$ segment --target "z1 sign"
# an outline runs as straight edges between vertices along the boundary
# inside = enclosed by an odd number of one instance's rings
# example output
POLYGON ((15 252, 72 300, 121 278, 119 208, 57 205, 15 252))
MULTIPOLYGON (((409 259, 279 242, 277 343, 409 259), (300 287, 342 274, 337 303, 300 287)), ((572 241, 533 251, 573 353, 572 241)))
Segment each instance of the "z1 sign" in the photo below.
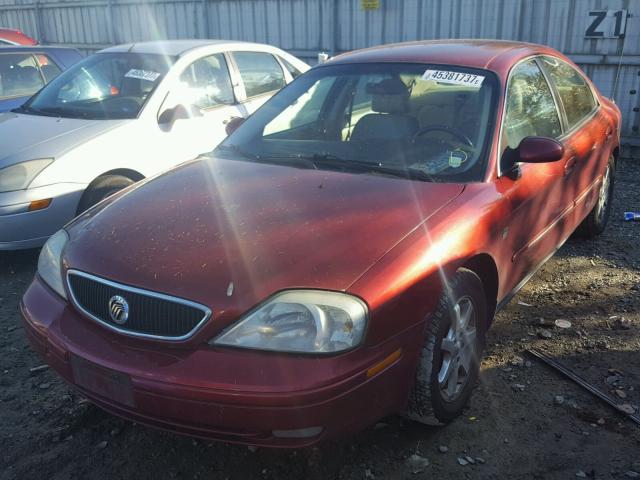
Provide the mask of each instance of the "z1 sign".
POLYGON ((627 16, 627 10, 591 10, 588 14, 587 28, 585 34, 585 38, 621 38, 625 35, 627 16))

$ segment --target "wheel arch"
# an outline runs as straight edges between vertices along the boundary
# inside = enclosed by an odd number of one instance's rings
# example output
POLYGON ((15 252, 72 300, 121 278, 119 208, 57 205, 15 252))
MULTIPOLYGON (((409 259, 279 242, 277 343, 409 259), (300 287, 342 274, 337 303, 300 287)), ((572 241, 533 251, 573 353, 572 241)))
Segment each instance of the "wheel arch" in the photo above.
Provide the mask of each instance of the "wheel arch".
POLYGON ((124 176, 130 179, 135 182, 139 181, 145 178, 145 176, 136 170, 124 168, 120 168, 101 173, 101 174, 94 178, 87 188, 92 184, 96 182, 99 178, 110 175, 119 175, 124 176))
POLYGON ((473 256, 467 259, 461 264, 459 268, 464 268, 472 271, 479 276, 482 282, 485 293, 485 297, 487 304, 487 328, 490 326, 497 307, 497 300, 499 285, 499 277, 496 263, 491 255, 485 253, 481 253, 473 256))

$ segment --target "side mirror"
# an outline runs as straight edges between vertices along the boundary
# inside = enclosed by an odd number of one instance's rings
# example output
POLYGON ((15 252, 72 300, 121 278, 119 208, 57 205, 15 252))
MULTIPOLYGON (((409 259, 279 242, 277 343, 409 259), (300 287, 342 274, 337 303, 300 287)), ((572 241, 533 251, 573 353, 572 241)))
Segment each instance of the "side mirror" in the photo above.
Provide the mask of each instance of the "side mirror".
POLYGON ((520 143, 517 149, 517 161, 524 163, 546 163, 558 161, 564 157, 564 148, 562 144, 556 140, 550 138, 533 136, 529 136, 524 138, 520 143))
POLYGON ((178 120, 187 119, 198 116, 201 116, 201 113, 197 107, 193 106, 189 109, 181 104, 179 104, 174 107, 170 108, 163 111, 158 118, 158 123, 161 125, 166 125, 171 126, 178 120))
POLYGON ((242 117, 233 117, 227 121, 226 124, 225 130, 227 135, 230 135, 242 125, 246 119, 242 117))

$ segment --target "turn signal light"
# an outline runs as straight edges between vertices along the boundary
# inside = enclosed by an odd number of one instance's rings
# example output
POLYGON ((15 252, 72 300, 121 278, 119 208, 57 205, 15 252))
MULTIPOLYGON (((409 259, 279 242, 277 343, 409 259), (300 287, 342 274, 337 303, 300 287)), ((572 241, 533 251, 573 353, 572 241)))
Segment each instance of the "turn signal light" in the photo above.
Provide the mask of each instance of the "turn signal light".
POLYGON ((393 364, 400 359, 401 355, 402 349, 398 349, 381 361, 369 369, 367 371, 367 378, 371 378, 384 370, 393 364))
POLYGON ((30 202, 28 210, 31 211, 35 211, 44 209, 48 207, 51 203, 52 199, 50 197, 49 199, 37 200, 30 202))

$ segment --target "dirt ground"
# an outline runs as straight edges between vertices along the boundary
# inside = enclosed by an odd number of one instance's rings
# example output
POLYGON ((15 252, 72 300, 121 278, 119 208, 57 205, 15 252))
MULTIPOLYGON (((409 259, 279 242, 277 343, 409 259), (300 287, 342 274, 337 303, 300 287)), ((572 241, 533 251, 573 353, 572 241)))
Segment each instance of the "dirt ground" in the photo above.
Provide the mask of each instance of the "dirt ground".
POLYGON ((640 427, 524 352, 528 347, 541 347, 623 404, 640 407, 640 223, 622 222, 623 210, 640 210, 640 155, 619 164, 613 216, 606 232, 595 241, 570 240, 499 314, 489 336, 480 383, 464 416, 446 427, 428 428, 392 416, 356 436, 316 448, 294 451, 277 451, 198 441, 155 430, 118 419, 87 402, 48 370, 30 374, 30 369, 43 363, 29 348, 19 319, 18 301, 36 271, 37 251, 0 254, 0 479, 108 479, 115 478, 158 479, 169 478, 204 479, 373 479, 380 478, 501 479, 640 478, 640 427), (573 325, 567 329, 538 327, 540 320, 568 319, 573 325))

